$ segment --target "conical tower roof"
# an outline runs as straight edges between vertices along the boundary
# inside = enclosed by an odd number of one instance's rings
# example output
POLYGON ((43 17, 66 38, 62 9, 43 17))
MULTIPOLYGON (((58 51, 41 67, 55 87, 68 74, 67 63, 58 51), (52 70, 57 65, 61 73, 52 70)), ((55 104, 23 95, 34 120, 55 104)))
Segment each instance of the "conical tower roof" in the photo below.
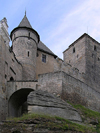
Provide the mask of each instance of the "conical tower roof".
POLYGON ((25 27, 32 28, 32 27, 29 21, 28 20, 27 16, 26 18, 26 13, 24 17, 25 18, 23 18, 18 27, 25 27))
POLYGON ((40 38, 38 33, 36 33, 38 32, 34 30, 31 25, 27 17, 26 16, 26 11, 25 14, 22 20, 18 26, 19 27, 14 28, 11 32, 10 37, 12 41, 12 35, 16 30, 25 29, 30 30, 36 34, 38 38, 38 43, 40 40, 40 38))

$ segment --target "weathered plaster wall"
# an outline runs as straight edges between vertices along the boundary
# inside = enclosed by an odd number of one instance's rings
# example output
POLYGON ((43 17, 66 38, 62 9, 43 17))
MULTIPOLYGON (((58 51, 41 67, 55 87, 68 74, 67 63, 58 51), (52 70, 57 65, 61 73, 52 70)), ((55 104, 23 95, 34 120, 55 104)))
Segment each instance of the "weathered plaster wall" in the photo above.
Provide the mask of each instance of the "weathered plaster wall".
POLYGON ((37 55, 36 66, 36 79, 38 79, 38 74, 41 74, 50 72, 54 72, 54 71, 56 60, 54 57, 54 56, 51 55, 46 53, 39 50, 37 52, 38 57, 37 55), (46 55, 46 63, 42 62, 42 54, 46 55))

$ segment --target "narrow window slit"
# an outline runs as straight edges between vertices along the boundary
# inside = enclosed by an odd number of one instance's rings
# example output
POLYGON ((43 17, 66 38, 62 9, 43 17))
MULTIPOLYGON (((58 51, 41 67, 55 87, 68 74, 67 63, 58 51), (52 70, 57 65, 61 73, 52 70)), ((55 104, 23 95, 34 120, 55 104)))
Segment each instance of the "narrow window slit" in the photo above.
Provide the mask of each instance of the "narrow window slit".
POLYGON ((28 58, 29 56, 29 50, 28 52, 28 58))

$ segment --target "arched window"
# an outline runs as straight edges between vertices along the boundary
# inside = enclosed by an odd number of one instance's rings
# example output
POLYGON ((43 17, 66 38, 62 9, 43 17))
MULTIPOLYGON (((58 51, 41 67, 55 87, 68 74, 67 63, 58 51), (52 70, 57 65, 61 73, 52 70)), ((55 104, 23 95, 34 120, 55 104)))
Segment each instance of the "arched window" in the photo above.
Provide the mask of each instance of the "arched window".
POLYGON ((14 81, 14 78, 12 77, 10 77, 10 81, 14 81))

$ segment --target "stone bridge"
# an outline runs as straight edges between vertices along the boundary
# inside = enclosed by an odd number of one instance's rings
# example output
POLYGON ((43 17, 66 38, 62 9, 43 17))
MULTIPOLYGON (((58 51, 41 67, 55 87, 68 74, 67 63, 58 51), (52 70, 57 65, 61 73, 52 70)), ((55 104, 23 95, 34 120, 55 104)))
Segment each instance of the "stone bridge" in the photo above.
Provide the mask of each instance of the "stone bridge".
POLYGON ((13 117, 17 117, 21 115, 26 112, 27 112, 27 104, 26 100, 27 102, 27 97, 30 92, 36 90, 37 88, 37 84, 38 82, 29 81, 29 82, 14 81, 12 82, 8 82, 7 85, 7 91, 8 107, 8 116, 13 117))

